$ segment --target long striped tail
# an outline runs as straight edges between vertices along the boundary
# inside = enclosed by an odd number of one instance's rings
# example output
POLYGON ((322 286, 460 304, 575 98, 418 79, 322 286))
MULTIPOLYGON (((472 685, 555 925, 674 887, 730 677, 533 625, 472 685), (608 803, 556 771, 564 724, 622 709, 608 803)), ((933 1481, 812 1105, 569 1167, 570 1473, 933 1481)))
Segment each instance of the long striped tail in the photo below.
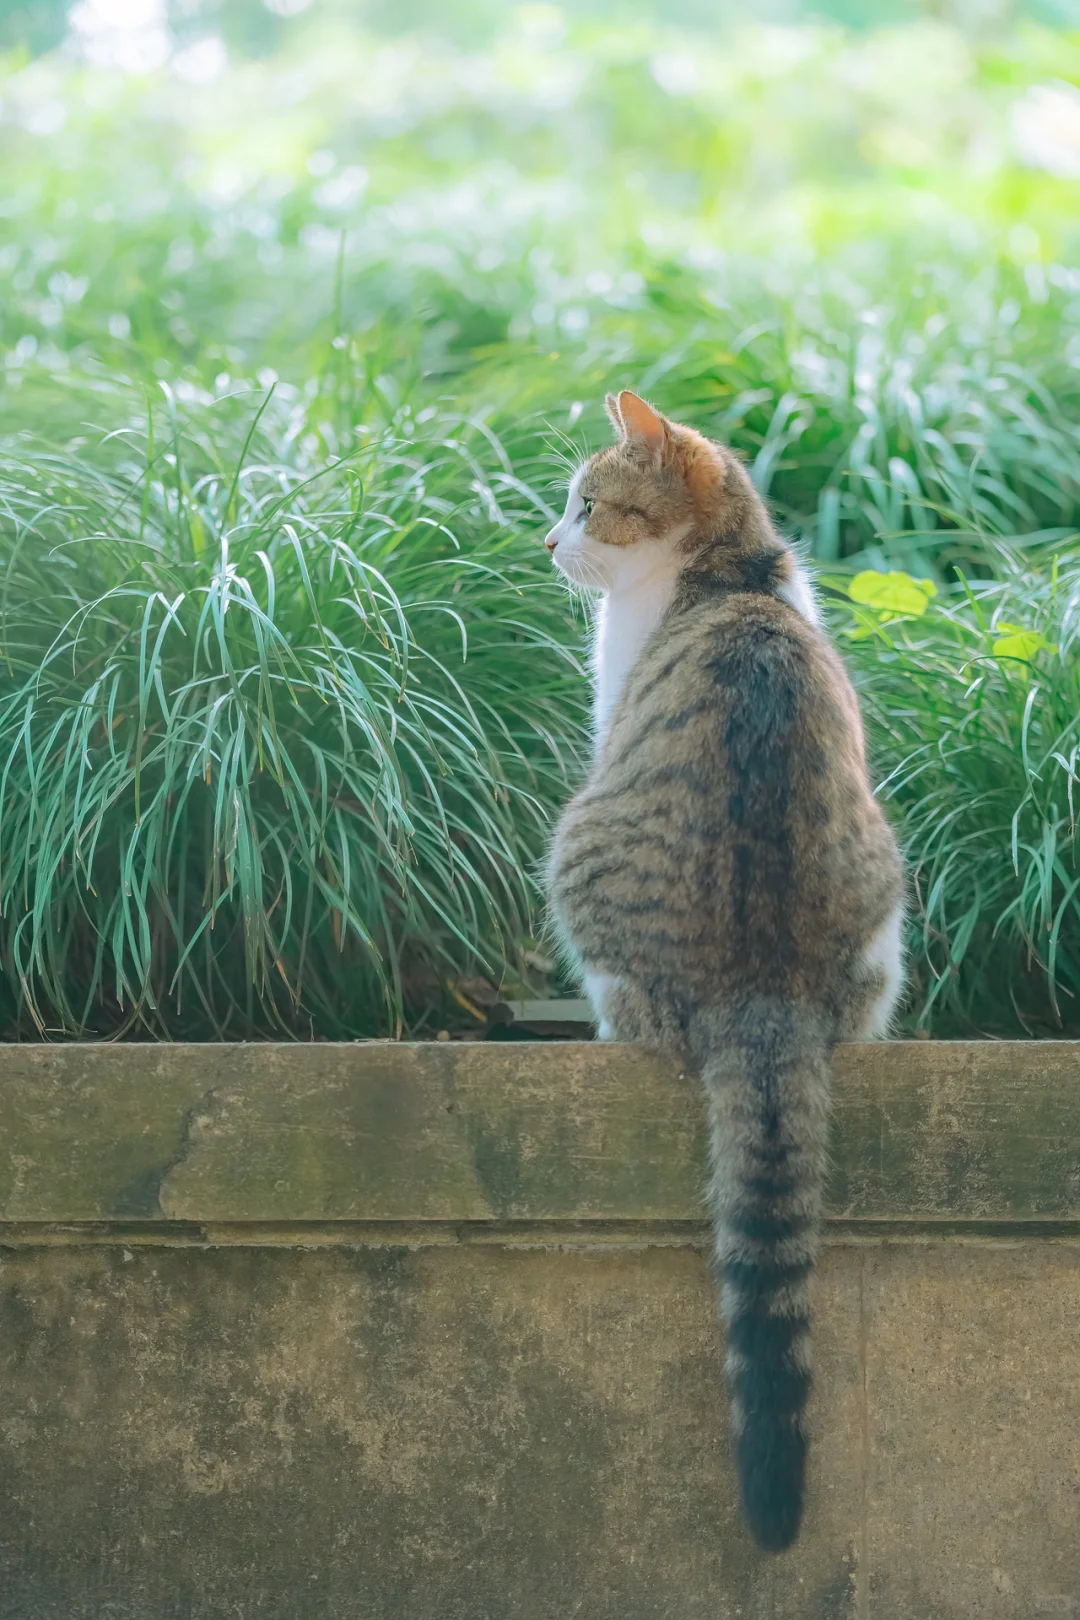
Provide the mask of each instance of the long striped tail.
POLYGON ((707 1038, 699 1038, 702 1075, 708 1096, 711 1136, 710 1194, 726 1336, 726 1362, 736 1462, 746 1520, 754 1539, 766 1550, 781 1551, 797 1538, 803 1513, 807 1448, 804 1415, 811 1385, 808 1281, 816 1257, 821 1193, 826 1161, 830 1084, 826 1045, 812 1016, 801 1017, 792 1005, 761 999, 721 1019, 709 1019, 707 1038))

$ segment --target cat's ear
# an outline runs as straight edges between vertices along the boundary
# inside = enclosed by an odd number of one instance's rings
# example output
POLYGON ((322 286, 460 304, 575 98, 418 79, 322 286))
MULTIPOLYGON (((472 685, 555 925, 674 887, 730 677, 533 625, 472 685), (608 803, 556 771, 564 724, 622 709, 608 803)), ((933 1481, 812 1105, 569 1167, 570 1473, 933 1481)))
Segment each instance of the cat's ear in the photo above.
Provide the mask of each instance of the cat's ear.
POLYGON ((619 407, 619 402, 617 396, 611 392, 605 395, 605 407, 610 420, 619 437, 625 436, 625 427, 619 407))
POLYGON ((624 435, 634 448, 642 451, 658 461, 663 457, 668 441, 668 431, 664 418, 642 399, 629 390, 624 390, 619 394, 616 404, 624 435))

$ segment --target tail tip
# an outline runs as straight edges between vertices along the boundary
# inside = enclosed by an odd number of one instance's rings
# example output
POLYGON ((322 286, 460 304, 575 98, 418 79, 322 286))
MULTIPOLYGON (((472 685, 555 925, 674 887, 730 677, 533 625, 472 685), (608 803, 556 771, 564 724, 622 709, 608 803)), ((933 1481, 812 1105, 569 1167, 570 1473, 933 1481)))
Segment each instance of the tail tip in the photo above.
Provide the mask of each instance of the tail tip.
POLYGON ((802 1515, 802 1501, 789 1501, 771 1504, 763 1510, 759 1507, 752 1509, 744 1500, 747 1522, 751 1534, 755 1542, 763 1551, 774 1554, 780 1553, 791 1547, 797 1539, 800 1531, 802 1515))
POLYGON ((801 1434, 789 1432, 785 1437, 773 1435, 773 1446, 755 1453, 739 1444, 737 1458, 742 1500, 747 1525, 754 1540, 765 1552, 778 1553, 790 1547, 798 1539, 803 1515, 806 1442, 801 1434))

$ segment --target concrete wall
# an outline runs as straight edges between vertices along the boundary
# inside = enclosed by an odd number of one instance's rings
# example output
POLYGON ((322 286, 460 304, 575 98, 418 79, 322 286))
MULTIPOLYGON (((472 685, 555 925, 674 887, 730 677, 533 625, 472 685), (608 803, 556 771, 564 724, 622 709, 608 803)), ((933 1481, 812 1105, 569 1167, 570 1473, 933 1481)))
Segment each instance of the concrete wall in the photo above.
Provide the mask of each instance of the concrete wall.
POLYGON ((829 1235, 816 1288, 816 1383, 810 1508, 802 1541, 778 1560, 757 1555, 742 1532, 729 1460, 719 1335, 698 1198, 703 1166, 701 1107, 686 1077, 637 1051, 593 1046, 0 1048, 0 1620, 571 1620, 859 1620, 1022 1620, 1080 1613, 1080 1048, 1064 1044, 915 1045, 847 1048, 840 1053, 829 1235))

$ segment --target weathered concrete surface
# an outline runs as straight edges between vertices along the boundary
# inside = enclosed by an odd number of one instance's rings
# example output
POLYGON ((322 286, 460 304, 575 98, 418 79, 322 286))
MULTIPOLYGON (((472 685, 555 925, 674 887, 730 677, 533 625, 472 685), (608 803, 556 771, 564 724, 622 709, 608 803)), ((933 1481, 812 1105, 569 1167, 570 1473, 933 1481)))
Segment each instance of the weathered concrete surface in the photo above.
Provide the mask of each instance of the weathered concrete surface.
MULTIPOLYGON (((266 1222, 700 1219, 704 1168, 703 1112, 694 1081, 645 1051, 603 1045, 369 1045, 0 1047, 0 1222, 113 1221, 266 1222)), ((1080 1220, 1080 1045, 1069 1043, 914 1043, 843 1046, 835 1055, 836 1109, 829 1205, 833 1216, 861 1220, 1080 1220)))
POLYGON ((902 1620, 987 1616, 1080 1615, 1080 1248, 1075 1243, 1028 1245, 943 1243, 901 1251, 870 1248, 862 1252, 868 1447, 865 1531, 871 1614, 902 1620))
POLYGON ((701 1110, 691 1083, 643 1054, 608 1048, 0 1048, 0 1620, 719 1620, 1025 1620, 1080 1613, 1080 1055, 1076 1046, 914 1046, 847 1048, 839 1056, 831 1233, 816 1282, 814 1440, 809 1512, 801 1543, 776 1561, 755 1553, 741 1529, 729 1459, 719 1329, 700 1222, 701 1110))
POLYGON ((0 1615, 7 1620, 315 1620, 563 1620, 1020 1620, 1080 1610, 1080 1244, 1031 1241, 1017 1245, 937 1241, 831 1245, 817 1286, 817 1384, 811 1504, 804 1536, 794 1552, 770 1563, 747 1546, 733 1499, 713 1295, 704 1256, 689 1247, 550 1251, 514 1248, 216 1250, 103 1247, 9 1251, 0 1274, 0 1615))

